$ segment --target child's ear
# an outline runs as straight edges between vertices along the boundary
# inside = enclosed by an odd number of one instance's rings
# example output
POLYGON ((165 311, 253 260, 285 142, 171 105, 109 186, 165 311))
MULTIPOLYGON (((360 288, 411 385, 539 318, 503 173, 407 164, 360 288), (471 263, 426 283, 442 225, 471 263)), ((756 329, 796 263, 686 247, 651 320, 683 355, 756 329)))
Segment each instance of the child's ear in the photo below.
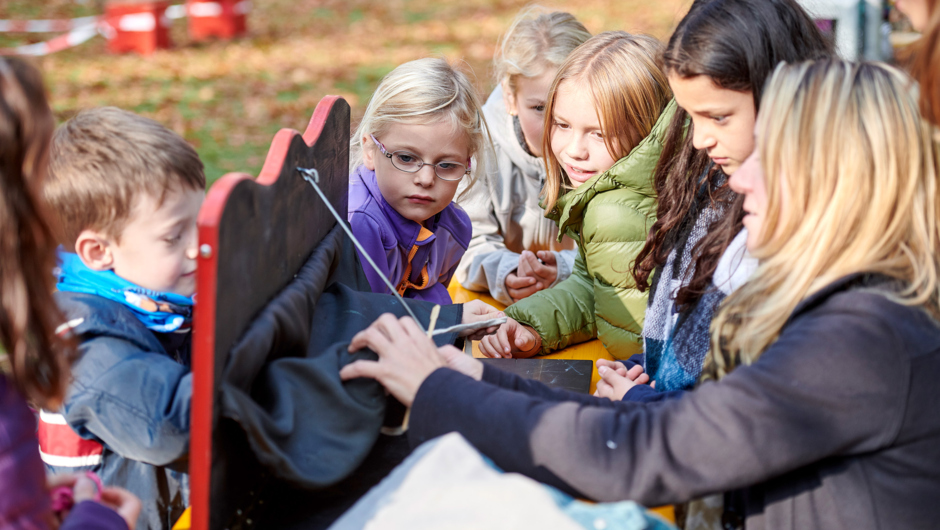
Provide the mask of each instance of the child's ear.
POLYGON ((112 243, 111 239, 98 232, 87 229, 81 232, 76 240, 75 247, 75 252, 86 266, 93 270, 100 271, 112 269, 114 259, 111 247, 112 243))
POLYGON ((514 116, 518 115, 518 109, 515 95, 508 83, 508 79, 504 79, 501 84, 505 107, 510 115, 514 116))
POLYGON ((363 136, 361 140, 363 164, 369 171, 375 171, 375 154, 377 149, 370 136, 363 136))

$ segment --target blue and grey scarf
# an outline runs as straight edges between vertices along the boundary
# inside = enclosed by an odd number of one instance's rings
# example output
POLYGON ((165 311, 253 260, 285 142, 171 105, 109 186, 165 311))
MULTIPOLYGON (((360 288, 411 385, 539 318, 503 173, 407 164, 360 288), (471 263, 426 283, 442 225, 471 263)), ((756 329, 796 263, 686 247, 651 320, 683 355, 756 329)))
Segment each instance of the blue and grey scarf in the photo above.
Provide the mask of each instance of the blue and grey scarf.
POLYGON ((192 312, 194 303, 193 298, 172 293, 155 291, 143 288, 118 276, 112 270, 96 271, 87 267, 76 254, 59 249, 57 253, 59 265, 55 273, 57 280, 57 290, 62 291, 92 294, 120 303, 128 307, 147 328, 153 331, 163 333, 188 331, 191 327, 192 312))
MULTIPOLYGON (((693 212, 663 266, 656 273, 651 290, 643 329, 645 370, 656 383, 656 389, 660 391, 688 390, 694 387, 701 374, 705 357, 710 345, 710 325, 714 315, 724 298, 747 280, 757 266, 757 261, 746 252, 746 229, 739 233, 722 256, 713 276, 709 290, 689 309, 680 314, 675 304, 676 293, 693 277, 695 262, 692 253, 696 245, 707 233, 709 227, 724 215, 725 209, 719 204, 707 203, 693 212)), ((708 196, 702 188, 697 201, 706 202, 708 196)))

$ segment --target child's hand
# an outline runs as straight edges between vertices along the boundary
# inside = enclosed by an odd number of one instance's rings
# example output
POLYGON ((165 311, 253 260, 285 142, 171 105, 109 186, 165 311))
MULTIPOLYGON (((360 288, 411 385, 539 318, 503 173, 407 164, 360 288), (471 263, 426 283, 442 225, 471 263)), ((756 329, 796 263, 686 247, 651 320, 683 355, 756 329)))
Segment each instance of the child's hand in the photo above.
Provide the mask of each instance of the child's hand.
POLYGON ((541 349, 541 339, 534 329, 509 318, 505 324, 501 325, 494 335, 485 336, 480 343, 480 350, 486 357, 497 358, 526 358, 534 355, 541 349))
MULTIPOLYGON (((101 492, 101 503, 117 512, 127 523, 129 530, 135 530, 136 524, 141 508, 141 501, 133 494, 123 488, 113 487, 106 487, 101 492)), ((79 496, 76 492, 76 498, 79 496)))
POLYGON ((555 254, 550 251, 540 251, 536 254, 529 251, 523 251, 521 255, 517 273, 520 276, 535 278, 537 283, 546 288, 553 284, 557 276, 557 266, 555 254))
POLYGON ((527 250, 522 252, 517 269, 514 273, 508 275, 505 282, 508 293, 512 298, 516 302, 552 285, 557 277, 557 266, 554 253, 550 251, 539 251, 538 255, 527 250))
MULTIPOLYGON (((105 487, 98 491, 98 487, 94 481, 83 475, 66 474, 48 477, 48 486, 50 491, 63 486, 72 488, 72 500, 75 505, 87 500, 97 501, 113 510, 124 519, 130 530, 135 530, 136 524, 141 508, 141 501, 134 495, 123 488, 113 487, 105 487)), ((63 519, 67 518, 68 512, 61 513, 63 519)))
MULTIPOLYGON (((479 300, 474 300, 463 304, 462 324, 466 324, 503 317, 503 313, 494 307, 479 300)), ((488 335, 495 333, 499 326, 492 326, 492 327, 475 330, 464 331, 460 334, 468 340, 479 340, 488 335)))
POLYGON ((628 370, 622 363, 601 359, 597 359, 598 371, 602 379, 598 382, 594 396, 599 397, 605 397, 612 400, 621 400, 628 390, 638 384, 645 384, 649 382, 649 375, 644 373, 642 365, 634 366, 628 370))
POLYGON ((509 295, 515 303, 537 292, 544 288, 534 277, 520 276, 517 271, 508 274, 505 281, 505 286, 509 295))

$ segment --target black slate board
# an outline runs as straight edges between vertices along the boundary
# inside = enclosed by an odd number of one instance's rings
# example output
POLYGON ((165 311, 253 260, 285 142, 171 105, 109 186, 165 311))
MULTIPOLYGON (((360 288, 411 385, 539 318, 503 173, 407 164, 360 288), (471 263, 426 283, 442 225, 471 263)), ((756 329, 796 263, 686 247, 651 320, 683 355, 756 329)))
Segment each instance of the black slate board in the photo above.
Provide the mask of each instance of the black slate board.
POLYGON ((480 360, 501 370, 515 374, 525 378, 537 380, 548 386, 580 393, 589 393, 594 365, 593 361, 587 360, 541 359, 494 359, 488 358, 480 360))

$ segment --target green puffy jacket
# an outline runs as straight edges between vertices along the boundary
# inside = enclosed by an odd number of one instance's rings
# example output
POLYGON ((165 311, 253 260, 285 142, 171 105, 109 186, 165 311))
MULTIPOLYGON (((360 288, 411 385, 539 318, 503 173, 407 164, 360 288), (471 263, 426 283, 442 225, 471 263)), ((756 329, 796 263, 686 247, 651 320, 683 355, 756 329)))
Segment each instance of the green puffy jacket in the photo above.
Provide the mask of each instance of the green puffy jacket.
POLYGON ((559 233, 568 235, 578 242, 579 254, 570 277, 552 288, 541 291, 507 308, 508 316, 535 329, 542 338, 542 353, 547 353, 597 337, 615 358, 624 359, 642 351, 641 334, 648 295, 637 290, 631 271, 635 258, 644 245, 647 234, 656 217, 657 199, 653 183, 653 174, 663 148, 663 142, 677 104, 672 100, 663 112, 650 133, 625 157, 616 162, 608 171, 591 179, 560 197, 555 207, 546 216, 556 221, 560 228, 559 233))

